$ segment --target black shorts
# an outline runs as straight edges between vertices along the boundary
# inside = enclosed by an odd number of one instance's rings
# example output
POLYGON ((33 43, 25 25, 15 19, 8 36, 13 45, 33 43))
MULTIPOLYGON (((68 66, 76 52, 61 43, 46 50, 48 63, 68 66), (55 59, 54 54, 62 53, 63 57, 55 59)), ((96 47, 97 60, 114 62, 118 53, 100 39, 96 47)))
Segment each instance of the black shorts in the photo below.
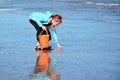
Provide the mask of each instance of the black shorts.
MULTIPOLYGON (((39 25, 34 21, 32 19, 29 20, 30 22, 35 27, 36 30, 38 32, 36 33, 36 37, 38 42, 39 41, 38 35, 41 33, 41 35, 46 34, 46 31, 44 31, 42 30, 42 27, 39 27, 39 25), (43 32, 42 31, 43 31, 43 32), (41 32, 42 32, 42 33, 41 32)), ((49 40, 51 40, 51 35, 49 29, 47 28, 47 31, 50 36, 49 38, 49 40)), ((42 24, 47 27, 47 25, 46 24, 42 24)))

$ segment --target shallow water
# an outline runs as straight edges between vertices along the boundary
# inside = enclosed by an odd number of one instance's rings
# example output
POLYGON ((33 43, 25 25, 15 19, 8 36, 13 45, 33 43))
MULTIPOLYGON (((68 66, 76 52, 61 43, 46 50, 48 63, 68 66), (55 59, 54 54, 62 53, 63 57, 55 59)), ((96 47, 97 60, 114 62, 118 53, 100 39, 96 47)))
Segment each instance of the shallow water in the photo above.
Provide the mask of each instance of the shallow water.
MULTIPOLYGON (((51 11, 54 13, 60 13, 63 17, 63 23, 58 27, 57 28, 57 33, 58 31, 60 41, 63 46, 63 48, 62 52, 57 58, 56 65, 54 69, 56 73, 60 75, 60 80, 119 80, 120 68, 119 70, 120 64, 120 58, 119 60, 120 54, 120 35, 120 21, 120 15, 119 10, 120 12, 120 5, 119 7, 120 1, 118 0, 97 0, 99 1, 93 0, 68 0, 70 1, 62 0, 58 0, 60 1, 54 0, 51 1, 47 0, 38 1, 36 0, 25 0, 21 1, 17 0, 0 0, 0 80, 29 80, 34 71, 36 63, 37 57, 35 50, 34 50, 36 42, 35 34, 35 30, 32 25, 28 22, 28 17, 31 12, 38 11, 51 11), (41 5, 38 4, 41 3, 41 5)), ((51 41, 50 44, 54 49, 52 52, 49 52, 49 57, 53 60, 56 55, 57 49, 54 43, 54 41, 51 41)))

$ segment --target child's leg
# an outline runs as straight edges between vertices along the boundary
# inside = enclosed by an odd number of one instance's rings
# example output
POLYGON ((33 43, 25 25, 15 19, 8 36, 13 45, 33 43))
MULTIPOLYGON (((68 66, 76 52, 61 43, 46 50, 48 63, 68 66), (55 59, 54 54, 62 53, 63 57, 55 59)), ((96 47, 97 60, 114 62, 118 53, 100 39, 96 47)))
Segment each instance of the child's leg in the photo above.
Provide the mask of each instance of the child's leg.
POLYGON ((39 42, 37 42, 36 46, 35 50, 36 48, 36 50, 41 49, 41 46, 39 42))
POLYGON ((37 32, 36 36, 37 40, 36 49, 40 49, 41 47, 39 41, 38 35, 41 33, 42 29, 43 28, 39 27, 39 25, 34 21, 30 19, 29 22, 30 20, 30 22, 35 28, 37 32))
POLYGON ((42 29, 40 29, 39 25, 34 21, 30 19, 29 22, 30 20, 30 22, 35 28, 37 32, 37 33, 42 31, 42 29))

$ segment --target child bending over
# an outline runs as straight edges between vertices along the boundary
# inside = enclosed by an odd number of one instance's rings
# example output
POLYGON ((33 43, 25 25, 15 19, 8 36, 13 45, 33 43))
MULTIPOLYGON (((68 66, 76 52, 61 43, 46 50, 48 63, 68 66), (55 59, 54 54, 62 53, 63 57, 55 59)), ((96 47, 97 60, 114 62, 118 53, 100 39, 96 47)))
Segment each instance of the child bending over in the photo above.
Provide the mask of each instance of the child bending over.
MULTIPOLYGON (((36 49, 41 49, 41 46, 39 42, 38 35, 44 30, 45 31, 46 30, 50 36, 49 41, 51 40, 51 35, 52 35, 56 43, 57 47, 61 49, 62 47, 59 42, 58 39, 57 34, 55 29, 57 25, 58 26, 61 22, 62 24, 62 17, 60 15, 56 14, 54 15, 50 12, 43 13, 39 12, 35 12, 33 13, 29 16, 30 20, 29 18, 30 23, 34 26, 37 32, 36 37, 37 37, 37 41, 38 41, 36 45, 36 49)), ((42 33, 45 34, 45 33, 46 32, 42 33)))

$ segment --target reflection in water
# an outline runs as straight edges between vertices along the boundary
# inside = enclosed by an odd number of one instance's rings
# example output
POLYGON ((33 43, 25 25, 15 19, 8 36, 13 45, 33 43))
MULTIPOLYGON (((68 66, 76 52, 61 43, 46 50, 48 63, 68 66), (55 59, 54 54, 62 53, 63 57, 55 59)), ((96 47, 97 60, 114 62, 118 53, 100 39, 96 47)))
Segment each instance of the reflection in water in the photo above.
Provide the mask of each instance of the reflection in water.
POLYGON ((60 75, 56 73, 54 69, 55 69, 55 66, 57 62, 57 58, 62 51, 60 48, 56 53, 54 58, 51 59, 49 56, 49 52, 52 52, 49 50, 36 50, 37 57, 35 69, 33 73, 33 74, 30 75, 30 79, 28 80, 60 80, 60 75))

